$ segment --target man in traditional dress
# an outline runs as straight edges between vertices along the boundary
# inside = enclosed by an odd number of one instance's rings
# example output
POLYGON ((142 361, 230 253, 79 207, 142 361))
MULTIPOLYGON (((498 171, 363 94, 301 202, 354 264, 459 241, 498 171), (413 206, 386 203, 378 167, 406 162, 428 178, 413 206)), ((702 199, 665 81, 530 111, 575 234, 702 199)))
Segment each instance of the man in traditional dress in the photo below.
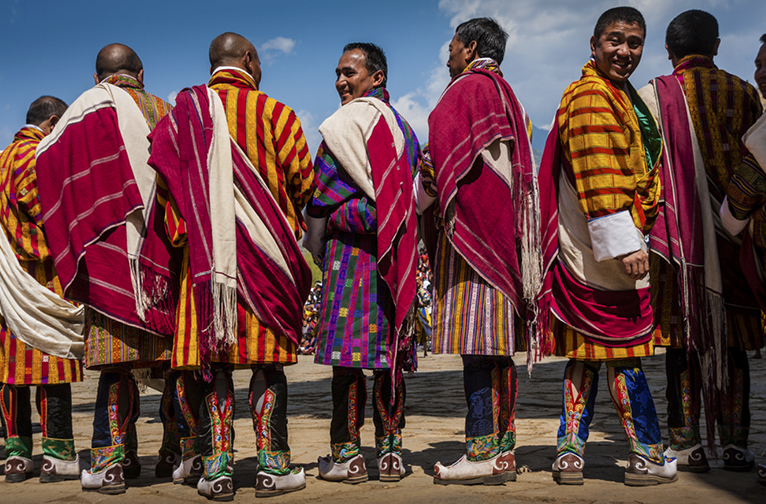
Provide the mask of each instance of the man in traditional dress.
POLYGON ((325 480, 358 483, 369 480, 366 465, 360 450, 360 430, 363 425, 367 393, 363 369, 372 369, 374 374, 373 405, 377 459, 381 481, 397 482, 405 472, 402 459, 402 429, 404 425, 405 386, 402 371, 405 366, 412 366, 417 264, 416 235, 417 220, 412 192, 412 181, 420 154, 417 138, 408 123, 390 104, 386 87, 388 72, 385 54, 378 46, 368 43, 353 43, 345 46, 337 67, 335 86, 341 100, 341 108, 319 127, 323 140, 316 157, 317 189, 307 211, 311 228, 304 244, 323 266, 323 285, 315 363, 333 366, 332 390, 333 414, 330 431, 331 454, 318 460, 320 476, 325 480), (377 208, 384 209, 383 219, 378 219, 377 208))
POLYGON ((435 252, 433 263, 434 282, 432 352, 462 355, 465 396, 468 409, 465 424, 465 454, 449 467, 436 462, 434 484, 499 484, 516 479, 515 448, 515 408, 517 392, 517 371, 512 358, 516 350, 526 348, 522 321, 527 317, 527 299, 533 298, 540 283, 540 268, 522 269, 525 258, 534 263, 534 246, 539 238, 539 228, 535 223, 535 179, 529 132, 531 122, 500 71, 508 34, 491 18, 474 18, 459 25, 450 43, 447 65, 452 79, 429 118, 429 141, 415 187, 420 212, 432 205, 436 219, 424 216, 424 225, 432 229, 423 236, 435 236, 435 243, 427 243, 427 248, 435 252))
POLYGON ((583 484, 584 451, 594 407, 601 364, 606 363, 609 392, 625 432, 629 451, 625 480, 626 485, 653 485, 677 480, 675 459, 665 458, 657 415, 639 357, 653 355, 653 320, 649 294, 649 264, 645 239, 657 216, 661 182, 657 174, 663 144, 652 116, 628 80, 640 62, 646 31, 642 13, 628 6, 606 10, 599 18, 590 41, 592 59, 583 67, 581 79, 569 85, 563 96, 546 147, 540 174, 544 253, 548 269, 544 300, 549 300, 557 355, 568 358, 563 381, 563 405, 552 477, 561 484, 583 484))
MULTIPOLYGON (((173 327, 144 322, 137 312, 135 259, 140 240, 156 237, 158 225, 145 219, 143 210, 154 191, 155 174, 147 164, 149 145, 146 135, 170 109, 170 104, 144 91, 142 62, 133 50, 123 44, 109 44, 99 52, 96 61, 95 86, 81 95, 62 118, 53 133, 37 149, 40 197, 49 245, 66 297, 86 305, 86 330, 85 367, 100 370, 95 411, 90 470, 82 472, 81 481, 84 489, 110 493, 125 492, 124 478, 137 478, 140 473, 135 422, 139 414, 139 394, 131 369, 153 368, 158 374, 171 355, 171 337, 173 327)), ((174 376, 167 384, 163 397, 161 414, 165 428, 156 475, 170 478, 174 469, 181 468, 181 439, 194 434, 197 426, 187 424, 181 411, 192 399, 182 394, 195 387, 181 382, 193 381, 191 376, 174 376)))
POLYGON ((708 444, 713 447, 714 427, 717 418, 725 468, 731 470, 749 470, 755 457, 747 448, 749 421, 749 368, 745 351, 762 347, 760 310, 739 264, 740 246, 735 238, 715 223, 732 175, 742 160, 741 137, 762 113, 756 88, 737 77, 717 68, 713 61, 720 43, 717 20, 710 13, 690 9, 671 20, 666 33, 666 48, 674 69, 672 75, 655 78, 641 93, 661 127, 665 146, 665 161, 661 169, 664 208, 650 236, 653 280, 652 301, 662 337, 656 343, 669 347, 666 353, 669 447, 666 456, 678 458, 678 465, 700 473, 709 470, 699 431, 701 392, 706 411, 708 444))
POLYGON ((759 89, 761 97, 761 103, 763 108, 766 109, 766 33, 760 37, 761 46, 755 60, 756 70, 754 76, 754 78, 759 89))
POLYGON ((33 307, 43 309, 45 301, 42 295, 52 291, 58 296, 64 295, 43 232, 43 222, 37 187, 35 150, 41 139, 50 133, 68 107, 63 101, 51 96, 43 96, 34 101, 27 112, 26 125, 15 135, 13 143, 0 154, 0 222, 3 230, 0 265, 3 287, 0 291, 0 405, 7 430, 5 436, 5 481, 11 483, 23 481, 33 472, 30 385, 37 385, 36 400, 42 431, 43 462, 40 478, 42 483, 79 478, 79 461, 73 440, 71 406, 71 383, 82 380, 82 312, 59 297, 59 302, 77 314, 77 341, 60 347, 37 327, 18 327, 24 314, 12 307, 12 292, 17 290, 33 307), (25 286, 17 284, 12 275, 20 271, 38 291, 24 291, 25 286))
MULTIPOLYGON (((233 367, 253 369, 248 396, 258 448, 257 496, 272 496, 305 488, 304 469, 291 468, 287 426, 287 383, 283 366, 296 363, 302 325, 303 306, 311 288, 311 274, 297 244, 304 227, 301 211, 313 192, 313 166, 300 122, 292 110, 259 90, 261 74, 259 55, 251 42, 236 33, 223 33, 212 41, 209 51, 211 77, 208 84, 184 90, 176 97, 176 109, 152 134, 152 154, 149 162, 162 178, 158 202, 171 243, 182 256, 180 275, 171 275, 147 261, 141 268, 148 276, 143 284, 148 314, 165 307, 166 286, 180 281, 179 298, 168 304, 174 307, 171 322, 176 328, 172 368, 202 370, 200 447, 204 472, 197 484, 198 493, 214 500, 233 499, 233 414, 234 408, 233 367)), ((153 245, 147 242, 144 248, 152 258, 153 245)))
MULTIPOLYGON (((766 279, 763 272, 766 271, 766 114, 762 114, 756 122, 743 136, 743 162, 736 167, 727 187, 727 194, 721 206, 720 213, 722 224, 733 237, 741 234, 743 248, 740 258, 742 268, 758 303, 762 310, 766 310, 766 279)), ((761 38, 762 45, 756 59, 755 79, 761 89, 762 96, 766 90, 766 33, 761 38)), ((760 463, 757 467, 758 482, 766 486, 766 465, 760 463)))

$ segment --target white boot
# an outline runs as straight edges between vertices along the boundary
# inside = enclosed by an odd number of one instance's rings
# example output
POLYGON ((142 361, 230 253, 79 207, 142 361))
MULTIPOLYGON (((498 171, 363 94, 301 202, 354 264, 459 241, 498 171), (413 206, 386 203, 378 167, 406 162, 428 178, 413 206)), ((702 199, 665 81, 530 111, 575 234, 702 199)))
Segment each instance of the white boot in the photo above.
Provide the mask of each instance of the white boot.
POLYGON ((677 462, 675 458, 665 458, 665 464, 661 465, 655 463, 635 453, 630 453, 628 460, 628 466, 625 473, 625 484, 629 486, 647 486, 675 482, 677 479, 677 462))
POLYGON ((196 484, 203 473, 203 468, 200 454, 190 459, 181 461, 179 457, 179 463, 174 468, 172 475, 174 484, 180 484, 184 483, 189 484, 196 484))
POLYGON ((76 455, 75 460, 71 461, 56 459, 47 455, 43 455, 43 464, 41 469, 40 482, 44 483, 78 479, 80 476, 80 462, 79 455, 76 455))
POLYGON ((369 478, 363 456, 360 454, 343 463, 337 463, 332 460, 331 456, 322 457, 318 458, 319 474, 321 478, 330 481, 342 481, 345 483, 355 484, 367 481, 369 478))
POLYGON ((81 485, 84 490, 94 490, 106 494, 118 494, 125 493, 126 489, 123 472, 122 464, 118 462, 107 467, 100 471, 94 473, 89 470, 83 470, 81 474, 81 485))
POLYGON ((500 454, 490 459, 481 461, 469 461, 465 453, 458 461, 449 466, 444 466, 438 461, 434 468, 434 483, 445 485, 451 484, 472 485, 476 484, 497 485, 505 483, 509 478, 504 469, 500 465, 500 454))
POLYGON ((399 482, 406 471, 404 467, 402 459, 399 454, 391 452, 392 453, 387 453, 377 459, 377 462, 379 470, 379 480, 383 482, 399 482))
POLYGON ((702 444, 698 443, 690 448, 676 451, 670 448, 666 449, 664 453, 666 458, 676 458, 678 468, 682 467, 692 472, 708 472, 710 469, 702 444))
POLYGON ((8 458, 5 462, 4 472, 5 476, 5 481, 8 483, 14 483, 21 482, 31 475, 34 469, 34 462, 29 458, 18 456, 13 456, 8 458))
POLYGON ((256 497, 267 497, 279 495, 304 489, 306 485, 305 474, 303 468, 293 468, 288 474, 282 475, 275 475, 261 471, 257 473, 256 480, 256 497))
POLYGON ((231 477, 227 476, 221 476, 211 481, 209 481, 201 476, 197 484, 197 489, 199 494, 208 498, 209 499, 219 501, 229 501, 233 500, 234 496, 233 482, 231 477))

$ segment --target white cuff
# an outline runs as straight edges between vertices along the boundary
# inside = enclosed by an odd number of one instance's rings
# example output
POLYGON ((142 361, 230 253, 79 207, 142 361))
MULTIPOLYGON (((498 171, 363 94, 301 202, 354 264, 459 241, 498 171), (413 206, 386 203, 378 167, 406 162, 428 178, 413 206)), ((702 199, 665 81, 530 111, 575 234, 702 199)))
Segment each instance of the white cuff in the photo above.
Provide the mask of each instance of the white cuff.
POLYGON ((587 221, 595 261, 599 262, 635 252, 643 248, 643 234, 635 227, 630 211, 624 210, 616 213, 587 221))
POLYGON ((413 191, 418 215, 423 213, 427 208, 433 204, 436 198, 427 194, 421 180, 421 174, 418 172, 413 182, 413 191))
POLYGON ((303 247, 312 254, 312 256, 323 258, 325 251, 325 237, 328 218, 314 218, 306 215, 305 220, 307 227, 307 231, 304 237, 303 243, 303 247))
POLYGON ((740 234, 748 224, 749 218, 744 220, 740 220, 733 216, 730 210, 728 202, 728 197, 725 197, 720 208, 720 215, 722 222, 724 228, 733 236, 740 234))

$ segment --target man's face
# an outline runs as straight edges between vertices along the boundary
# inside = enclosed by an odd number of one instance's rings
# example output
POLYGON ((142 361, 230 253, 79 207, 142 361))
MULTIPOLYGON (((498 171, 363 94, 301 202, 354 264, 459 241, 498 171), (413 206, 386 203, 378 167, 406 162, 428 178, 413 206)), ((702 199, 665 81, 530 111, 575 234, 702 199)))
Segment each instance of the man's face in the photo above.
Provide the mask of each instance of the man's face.
POLYGON ((766 99, 766 42, 760 48, 755 60, 755 64, 756 68, 754 78, 762 96, 766 99))
POLYGON ((449 55, 447 63, 450 75, 453 78, 463 72, 468 65, 473 60, 472 51, 463 42, 459 40, 456 33, 451 41, 449 45, 449 55))
POLYGON ((591 37, 591 49, 597 68, 613 82, 618 85, 623 85, 638 66, 641 59, 645 33, 637 23, 627 24, 621 21, 617 21, 607 26, 599 38, 591 37))
POLYGON ((366 65, 366 58, 364 52, 359 49, 353 49, 344 53, 340 59, 336 71, 336 79, 335 86, 341 100, 341 105, 344 105, 356 98, 362 97, 376 86, 382 84, 382 80, 383 72, 376 72, 371 75, 368 71, 366 65))

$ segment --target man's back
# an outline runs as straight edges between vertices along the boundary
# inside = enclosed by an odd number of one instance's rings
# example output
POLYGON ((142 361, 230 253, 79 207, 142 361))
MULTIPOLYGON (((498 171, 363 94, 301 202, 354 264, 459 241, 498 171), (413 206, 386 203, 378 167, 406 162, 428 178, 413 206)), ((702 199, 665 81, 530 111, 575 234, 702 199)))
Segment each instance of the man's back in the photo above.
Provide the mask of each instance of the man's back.
POLYGON ((288 220, 298 239, 302 234, 302 221, 301 210, 311 197, 313 190, 313 169, 310 153, 298 119, 293 110, 258 90, 251 76, 242 70, 227 68, 216 71, 211 77, 209 86, 218 92, 226 111, 230 134, 260 173, 288 220))
POLYGON ((708 177, 713 182, 715 195, 719 200, 723 198, 734 170, 742 162, 742 151, 741 138, 761 114, 762 110, 757 90, 750 84, 735 76, 717 68, 710 58, 700 55, 690 55, 678 61, 674 73, 683 86, 692 120, 708 177))

